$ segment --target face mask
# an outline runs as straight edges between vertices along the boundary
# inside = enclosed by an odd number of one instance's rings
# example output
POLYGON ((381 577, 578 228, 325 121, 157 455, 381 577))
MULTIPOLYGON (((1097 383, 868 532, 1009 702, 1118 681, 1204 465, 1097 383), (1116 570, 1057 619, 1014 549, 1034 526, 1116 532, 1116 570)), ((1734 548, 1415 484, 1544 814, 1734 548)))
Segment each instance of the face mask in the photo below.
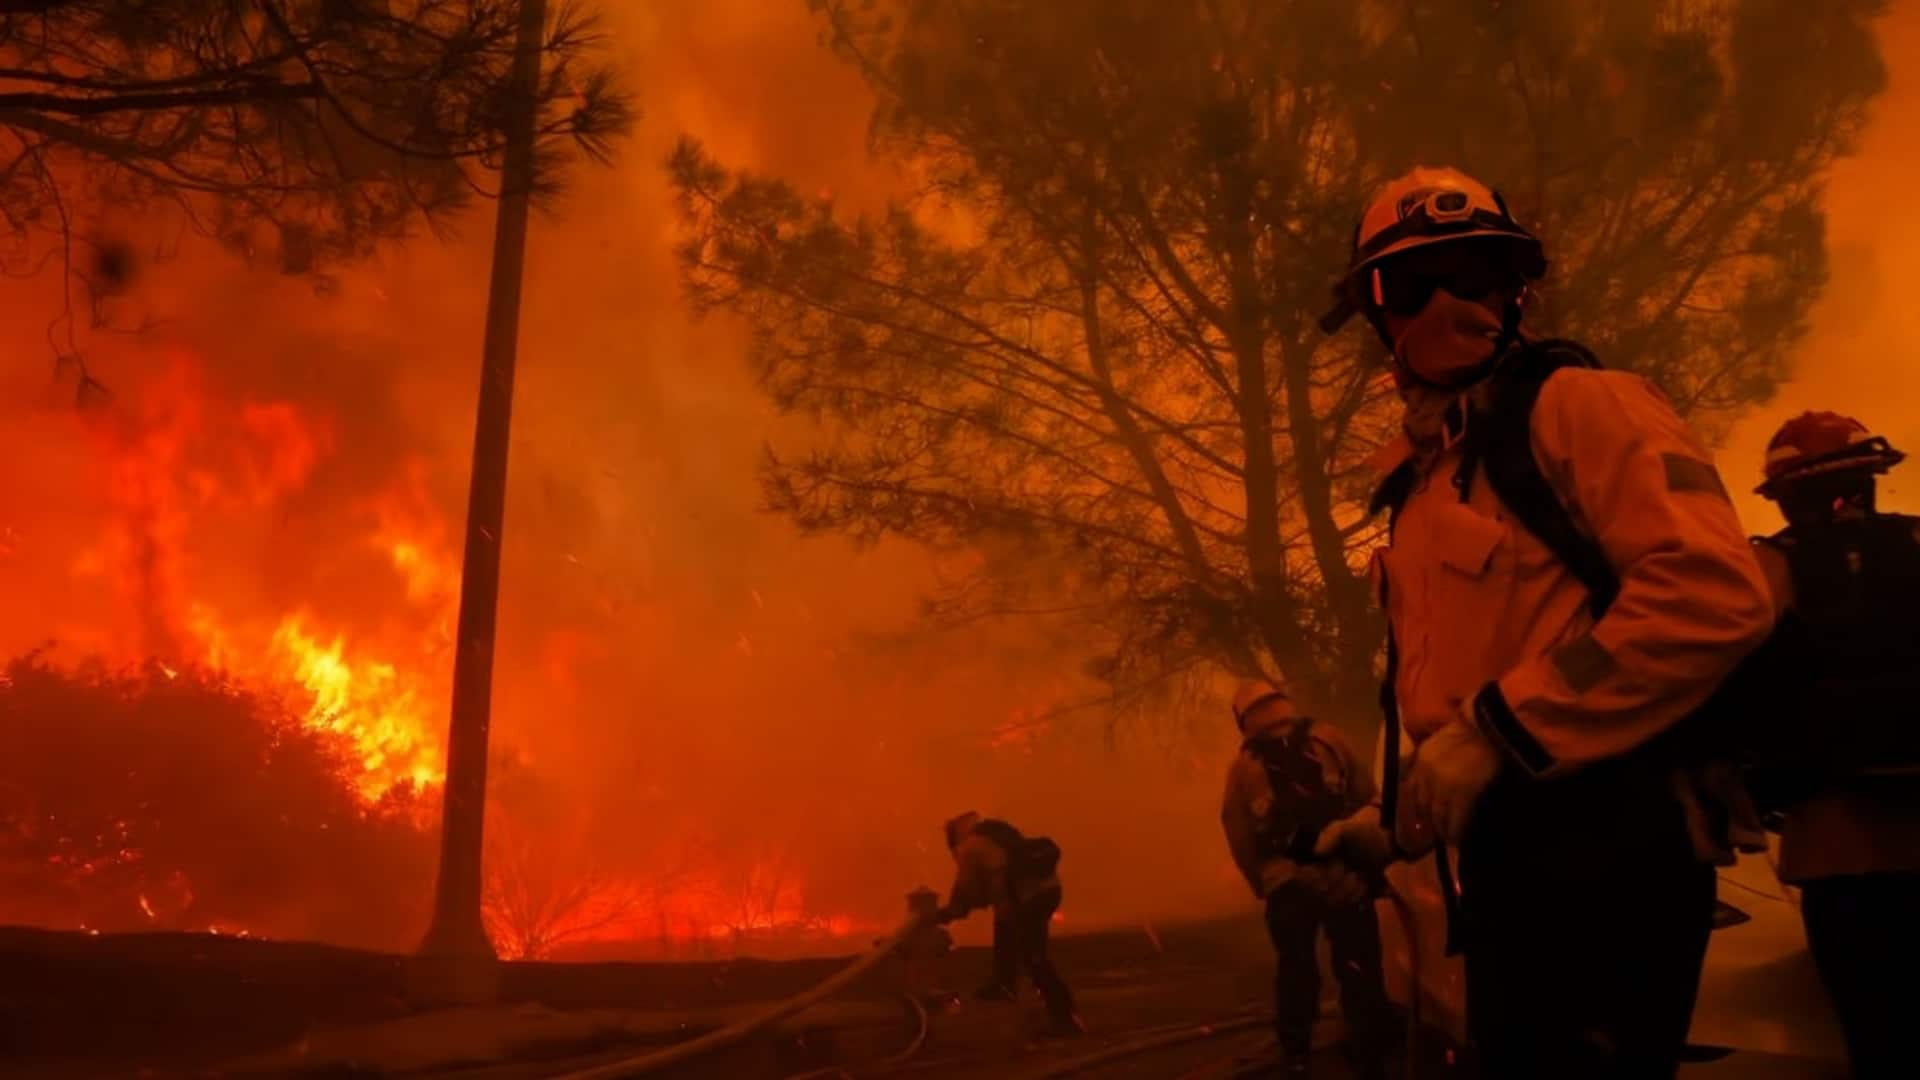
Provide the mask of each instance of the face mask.
POLYGON ((1481 304, 1458 299, 1443 289, 1436 290, 1425 307, 1407 325, 1395 343, 1394 355, 1398 363, 1420 381, 1435 387, 1458 387, 1479 377, 1493 356, 1503 332, 1502 318, 1481 304))

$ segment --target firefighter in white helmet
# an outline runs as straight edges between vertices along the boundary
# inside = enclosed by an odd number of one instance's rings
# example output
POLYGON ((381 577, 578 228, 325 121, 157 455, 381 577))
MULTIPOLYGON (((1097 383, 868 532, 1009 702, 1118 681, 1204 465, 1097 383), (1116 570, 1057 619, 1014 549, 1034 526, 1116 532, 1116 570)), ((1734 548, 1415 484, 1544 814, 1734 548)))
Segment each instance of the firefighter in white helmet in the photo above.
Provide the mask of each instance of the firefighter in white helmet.
MULTIPOLYGON (((1448 932, 1465 956, 1469 1026, 1488 1078, 1670 1077, 1684 1044, 1715 905, 1714 860, 1731 858, 1700 802, 1691 720, 1773 623, 1763 577, 1709 455, 1652 385, 1630 374, 1605 370, 1578 344, 1529 339, 1521 323, 1530 289, 1547 271, 1543 248, 1490 188, 1452 169, 1418 169, 1387 184, 1365 208, 1327 330, 1363 313, 1388 349, 1404 402, 1404 436, 1384 457, 1378 507, 1391 511, 1391 539, 1374 564, 1390 630, 1386 710, 1417 747, 1393 801, 1401 848, 1416 853, 1439 844, 1444 881, 1459 880, 1448 932)), ((1378 830, 1379 812, 1367 810, 1329 832, 1334 845, 1378 830)))
POLYGON ((1821 411, 1787 420, 1768 444, 1760 493, 1778 504, 1788 527, 1755 543, 1780 615, 1780 628, 1766 656, 1768 670, 1779 675, 1762 714, 1773 737, 1762 749, 1755 791, 1781 818, 1780 878, 1802 889, 1801 912, 1812 956, 1840 1021, 1856 1078, 1920 1077, 1920 1055, 1907 1028, 1920 1008, 1913 975, 1920 959, 1920 725, 1914 718, 1920 695, 1920 518, 1879 511, 1875 479, 1905 456, 1852 417, 1821 411))
POLYGON ((1264 902, 1268 931, 1276 953, 1275 1024, 1286 1077, 1307 1077, 1321 982, 1316 949, 1318 934, 1325 932, 1349 1034, 1347 1053, 1363 1080, 1383 1080, 1396 1029, 1384 988, 1379 931, 1373 904, 1388 853, 1383 843, 1370 853, 1315 850, 1323 828, 1374 801, 1375 785, 1371 771, 1336 728, 1298 713, 1286 692, 1263 680, 1244 683, 1233 700, 1233 714, 1243 742, 1228 770, 1221 820, 1233 859, 1256 897, 1264 902))

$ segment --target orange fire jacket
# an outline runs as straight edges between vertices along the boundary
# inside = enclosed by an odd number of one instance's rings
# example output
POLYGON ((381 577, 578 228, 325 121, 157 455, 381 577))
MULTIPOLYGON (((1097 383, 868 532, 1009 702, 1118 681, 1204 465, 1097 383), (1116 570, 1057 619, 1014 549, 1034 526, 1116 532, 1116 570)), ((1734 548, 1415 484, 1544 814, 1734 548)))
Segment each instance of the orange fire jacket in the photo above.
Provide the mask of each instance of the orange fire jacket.
MULTIPOLYGON (((1564 368, 1546 381, 1531 416, 1533 449, 1542 471, 1579 526, 1596 541, 1621 581, 1618 597, 1597 625, 1589 613, 1585 588, 1552 552, 1505 512, 1482 471, 1472 479, 1465 502, 1452 482, 1472 408, 1455 411, 1439 445, 1420 464, 1420 479, 1400 514, 1391 546, 1376 554, 1375 569, 1401 655, 1396 690, 1406 731, 1418 742, 1455 718, 1473 715, 1476 695, 1495 687, 1476 721, 1520 769, 1547 778, 1635 749, 1700 706, 1744 655, 1766 637, 1774 619, 1766 582, 1710 457, 1654 387, 1625 372, 1564 368)), ((1409 443, 1388 467, 1413 456, 1409 443)))

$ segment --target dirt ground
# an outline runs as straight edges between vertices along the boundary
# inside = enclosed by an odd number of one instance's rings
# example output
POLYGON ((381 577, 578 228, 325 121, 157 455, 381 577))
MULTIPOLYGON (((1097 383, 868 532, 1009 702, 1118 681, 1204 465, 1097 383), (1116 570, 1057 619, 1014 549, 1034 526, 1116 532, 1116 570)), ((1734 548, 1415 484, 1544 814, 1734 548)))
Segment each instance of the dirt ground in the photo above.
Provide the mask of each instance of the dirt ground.
MULTIPOLYGON (((105 937, 0 928, 0 1073, 43 1077, 236 1075, 415 1076, 486 1080, 556 1076, 627 1057, 750 1014, 766 1003, 805 990, 841 967, 847 959, 705 964, 505 964, 497 1003, 469 1008, 427 1008, 416 999, 407 960, 313 945, 174 934, 105 937)), ((1251 918, 1071 936, 1058 942, 1058 963, 1074 984, 1090 1033, 1083 1039, 1050 1042, 1036 1037, 1042 1016, 1037 1000, 981 1005, 962 995, 929 1008, 924 1041, 907 1061, 882 1069, 922 1030, 919 1015, 899 996, 901 971, 883 962, 839 997, 735 1048, 658 1075, 673 1077, 899 1076, 937 1080, 1043 1076, 1220 1078, 1257 1074, 1249 1066, 1271 1057, 1271 1037, 1260 1019, 1270 994, 1271 958, 1261 925, 1251 918), (1211 1036, 1100 1062, 1098 1055, 1210 1021, 1225 1023, 1211 1036)), ((1819 1080, 1844 1074, 1832 1064, 1742 1050, 1685 1068, 1684 1080, 1819 1080)), ((984 980, 990 960, 983 949, 962 949, 938 972, 943 984, 962 991, 984 980)), ((1422 1077, 1471 1080, 1470 1063, 1437 1042, 1423 1048, 1422 1077)), ((1331 1047, 1316 1060, 1315 1080, 1342 1080, 1350 1074, 1331 1047)), ((1316 1040, 1329 1045, 1339 1038, 1338 1020, 1328 1020, 1316 1040)))

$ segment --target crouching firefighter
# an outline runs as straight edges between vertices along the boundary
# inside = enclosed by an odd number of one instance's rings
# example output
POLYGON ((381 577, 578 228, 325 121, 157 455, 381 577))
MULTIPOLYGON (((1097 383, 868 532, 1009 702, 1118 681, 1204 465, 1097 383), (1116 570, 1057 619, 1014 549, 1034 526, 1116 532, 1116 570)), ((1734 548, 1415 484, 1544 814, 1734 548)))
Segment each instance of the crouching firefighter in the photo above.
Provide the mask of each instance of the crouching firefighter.
POLYGON ((1323 829, 1368 805, 1375 795, 1372 774, 1334 727, 1297 714, 1287 694, 1266 682, 1249 682, 1237 692, 1232 709, 1244 741, 1228 772, 1221 819, 1232 856, 1256 897, 1265 901, 1267 925, 1276 954, 1276 1033, 1287 1077, 1307 1077, 1320 986, 1315 937, 1324 928, 1349 1032, 1348 1054, 1364 1080, 1384 1078, 1388 1042, 1397 1030, 1384 990, 1379 932, 1373 901, 1385 883, 1380 873, 1389 855, 1383 833, 1370 856, 1349 850, 1323 856, 1315 853, 1323 829))
POLYGON ((1763 807, 1780 815, 1779 876, 1801 890, 1801 909, 1811 953, 1842 1028, 1856 1078, 1920 1077, 1920 1058, 1910 1029, 1920 1009, 1914 974, 1920 967, 1920 711, 1920 519, 1877 510, 1875 477, 1905 457, 1855 419, 1830 413, 1808 413, 1787 422, 1769 443, 1759 493, 1777 503, 1788 526, 1755 544, 1780 614, 1778 630, 1767 648, 1768 670, 1775 673, 1753 785, 1763 807))
MULTIPOLYGON (((1390 510, 1389 541, 1373 567, 1389 630, 1388 670, 1382 695, 1392 748, 1401 723, 1416 745, 1388 822, 1409 854, 1435 848, 1449 903, 1449 941, 1464 954, 1468 1024, 1486 1078, 1672 1077, 1683 1049, 1715 911, 1715 862, 1730 861, 1729 808, 1701 779, 1732 772, 1705 759, 1699 723, 1722 682, 1770 632, 1774 618, 1763 575, 1709 455, 1651 383, 1629 373, 1603 370, 1589 351, 1573 342, 1530 339, 1521 328, 1529 287, 1547 271, 1544 250, 1490 188, 1452 169, 1417 169, 1385 186, 1363 212, 1327 331, 1362 313, 1388 350, 1403 405, 1403 437, 1388 451, 1375 509, 1390 510)), ((1377 812, 1367 810, 1340 831, 1379 829, 1377 812)))
POLYGON ((1048 837, 1025 837, 1010 824, 969 812, 950 820, 945 827, 947 843, 958 868, 949 898, 937 914, 941 923, 956 921, 978 907, 991 907, 994 914, 993 979, 974 994, 979 1000, 1009 1000, 1015 996, 1019 972, 1024 968, 1045 1001, 1049 1019, 1048 1034, 1061 1037, 1079 1035, 1085 1030, 1075 1011, 1070 989, 1054 967, 1049 954, 1050 923, 1063 898, 1057 870, 1060 850, 1048 837))

